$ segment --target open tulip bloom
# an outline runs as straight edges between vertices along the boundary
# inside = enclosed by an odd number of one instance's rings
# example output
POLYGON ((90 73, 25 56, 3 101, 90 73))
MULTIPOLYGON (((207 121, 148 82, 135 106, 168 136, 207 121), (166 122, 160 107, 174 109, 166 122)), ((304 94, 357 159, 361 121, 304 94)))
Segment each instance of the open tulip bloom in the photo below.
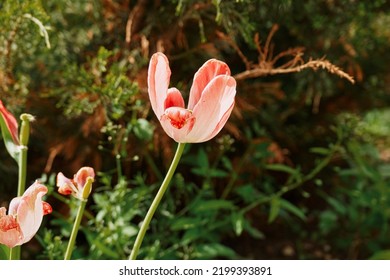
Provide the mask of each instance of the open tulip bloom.
POLYGON ((149 67, 148 74, 148 90, 152 108, 159 120, 165 132, 178 143, 197 143, 207 141, 216 136, 224 126, 232 111, 234 106, 234 100, 236 92, 236 82, 234 78, 230 76, 230 70, 226 63, 215 59, 211 59, 204 63, 196 73, 190 91, 188 107, 186 109, 182 95, 178 89, 169 87, 171 71, 167 57, 162 53, 157 53, 152 56, 149 67))
POLYGON ((42 201, 42 197, 47 193, 47 188, 38 182, 36 182, 28 188, 21 197, 14 198, 10 203, 8 215, 6 213, 6 208, 2 207, 0 209, 0 243, 12 248, 25 243, 31 240, 38 230, 43 220, 43 216, 52 212, 51 206, 47 202, 42 201))
POLYGON ((148 72, 148 92, 152 108, 159 120, 165 132, 172 138, 179 143, 175 155, 164 179, 142 223, 131 252, 129 259, 134 260, 136 259, 143 239, 153 216, 170 182, 183 152, 186 143, 198 143, 208 141, 217 135, 223 127, 228 119, 234 107, 236 90, 236 81, 230 74, 230 70, 226 63, 215 59, 211 59, 205 62, 195 74, 189 97, 189 102, 186 109, 182 95, 178 89, 169 87, 171 71, 167 57, 162 53, 157 52, 153 55, 150 62, 148 72))

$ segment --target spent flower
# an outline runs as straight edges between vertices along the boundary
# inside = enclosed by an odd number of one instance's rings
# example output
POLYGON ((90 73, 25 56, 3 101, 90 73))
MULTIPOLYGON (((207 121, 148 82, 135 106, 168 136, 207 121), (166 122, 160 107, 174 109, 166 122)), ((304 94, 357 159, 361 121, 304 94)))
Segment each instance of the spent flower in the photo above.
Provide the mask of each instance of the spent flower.
POLYGON ((43 185, 36 181, 36 182, 27 189, 22 196, 12 199, 9 206, 8 215, 6 213, 6 207, 0 207, 0 243, 1 243, 11 248, 25 243, 31 240, 38 230, 43 220, 43 216, 52 212, 52 208, 50 204, 42 200, 42 198, 47 192, 47 188, 43 185))
POLYGON ((91 191, 91 185, 94 179, 95 175, 94 169, 90 167, 83 167, 75 174, 73 179, 70 179, 64 176, 62 172, 57 173, 57 185, 59 193, 65 195, 72 195, 77 198, 81 200, 87 199, 91 191))

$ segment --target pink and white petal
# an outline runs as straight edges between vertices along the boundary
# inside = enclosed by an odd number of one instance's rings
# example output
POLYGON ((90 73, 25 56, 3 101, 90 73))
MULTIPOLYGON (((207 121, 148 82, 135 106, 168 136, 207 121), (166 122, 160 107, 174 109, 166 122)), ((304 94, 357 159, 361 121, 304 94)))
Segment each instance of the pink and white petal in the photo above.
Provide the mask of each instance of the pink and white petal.
POLYGON ((166 56, 162 53, 159 52, 154 54, 151 58, 148 71, 148 90, 149 96, 153 111, 154 111, 159 120, 164 112, 164 103, 167 96, 167 93, 170 80, 171 71, 169 67, 169 62, 166 56))
POLYGON ((51 214, 53 210, 51 205, 47 202, 46 201, 42 201, 43 211, 43 215, 51 214))
POLYGON ((16 197, 12 199, 9 206, 8 214, 13 216, 17 215, 17 211, 19 207, 20 202, 22 201, 22 197, 16 197))
POLYGON ((184 143, 186 138, 188 134, 192 129, 194 125, 196 119, 192 116, 188 118, 186 122, 181 128, 177 128, 172 125, 171 120, 168 116, 164 114, 160 120, 160 122, 164 130, 167 134, 169 136, 177 142, 180 143, 184 143))
POLYGON ((83 167, 79 169, 79 171, 74 175, 74 179, 73 181, 75 182, 78 189, 80 191, 83 189, 87 181, 87 178, 90 177, 93 179, 94 179, 95 175, 94 169, 90 167, 83 167))
POLYGON ((42 197, 47 193, 47 187, 37 182, 36 182, 29 187, 23 195, 18 208, 17 216, 17 220, 23 234, 23 243, 27 242, 35 235, 39 228, 43 220, 44 210, 42 201, 42 197))
POLYGON ((195 106, 198 102, 205 88, 210 82, 213 79, 217 76, 222 75, 230 75, 230 70, 227 64, 221 61, 214 59, 210 59, 203 64, 195 74, 192 86, 191 85, 188 107, 188 109, 193 110, 195 106))
POLYGON ((62 172, 59 172, 57 175, 56 181, 56 185, 59 189, 58 190, 59 193, 65 195, 69 195, 78 191, 76 189, 72 180, 64 176, 62 172))
POLYGON ((23 235, 20 229, 20 227, 16 220, 13 216, 9 215, 5 215, 5 209, 3 206, 1 209, 0 207, 0 212, 3 212, 3 214, 0 213, 0 244, 3 244, 11 248, 21 244, 23 243, 23 235))
POLYGON ((213 79, 205 88, 199 101, 193 111, 193 115, 196 119, 194 126, 190 133, 187 135, 186 142, 196 143, 203 142, 211 139, 215 130, 218 130, 218 126, 223 126, 230 115, 235 98, 236 90, 236 80, 230 76, 224 75, 220 75, 213 79))
POLYGON ((232 111, 234 107, 234 101, 233 103, 229 109, 225 113, 217 125, 214 130, 209 137, 204 140, 205 141, 207 141, 215 137, 222 129, 226 123, 231 114, 232 111))
POLYGON ((17 145, 19 145, 18 126, 18 124, 15 118, 6 108, 3 104, 1 100, 0 101, 0 113, 2 116, 4 120, 10 134, 12 138, 14 143, 17 145))
POLYGON ((174 107, 178 107, 183 108, 185 107, 185 103, 181 93, 177 88, 169 88, 167 94, 167 96, 164 102, 164 112, 167 108, 174 107))

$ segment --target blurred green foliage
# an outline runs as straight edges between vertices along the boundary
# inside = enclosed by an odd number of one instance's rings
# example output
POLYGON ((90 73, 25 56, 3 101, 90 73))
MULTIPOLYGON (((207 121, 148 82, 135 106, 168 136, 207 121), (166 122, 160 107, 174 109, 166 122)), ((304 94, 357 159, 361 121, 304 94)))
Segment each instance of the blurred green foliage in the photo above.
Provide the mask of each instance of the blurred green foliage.
MULTIPOLYGON (((235 76, 258 63, 259 46, 265 47, 270 38, 267 51, 275 55, 300 47, 303 62, 324 57, 355 78, 355 84, 321 69, 243 79, 238 81, 236 107, 226 126, 216 138, 206 143, 188 145, 171 185, 153 220, 140 252, 141 259, 388 259, 390 246, 390 169, 389 106, 390 74, 387 61, 390 61, 389 4, 386 0, 364 1, 343 0, 299 1, 276 0, 205 1, 177 0, 163 1, 65 0, 4 0, 0 4, 0 98, 15 115, 27 112, 35 115, 29 150, 29 181, 40 178, 51 188, 47 199, 54 207, 54 214, 45 217, 45 223, 34 240, 23 246, 24 258, 62 259, 75 213, 75 201, 59 196, 55 188, 55 174, 60 171, 69 176, 85 165, 94 167, 98 175, 77 242, 74 259, 127 259, 139 226, 172 159, 175 143, 164 134, 149 105, 146 80, 149 56, 157 50, 164 51, 169 58, 172 71, 171 85, 180 88, 185 96, 189 91, 194 73, 211 56, 226 61, 235 76), (270 31, 276 23, 279 29, 269 38, 270 31)), ((5 149, 0 149, 0 205, 4 207, 15 194, 17 168, 7 157, 5 149)), ((289 62, 287 55, 271 67, 277 68, 289 62)), ((0 246, 0 259, 7 255, 0 246)))

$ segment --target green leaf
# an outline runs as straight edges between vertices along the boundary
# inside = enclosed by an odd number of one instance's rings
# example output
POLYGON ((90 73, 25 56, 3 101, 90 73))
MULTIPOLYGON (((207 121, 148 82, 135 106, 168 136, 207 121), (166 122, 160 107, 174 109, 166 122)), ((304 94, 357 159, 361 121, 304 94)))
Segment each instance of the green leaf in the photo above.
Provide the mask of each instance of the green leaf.
POLYGON ((279 213, 280 209, 280 201, 281 201, 279 197, 276 196, 272 198, 270 202, 270 214, 269 212, 268 222, 271 223, 275 220, 279 213))
POLYGON ((185 230, 200 226, 202 221, 201 220, 200 218, 192 218, 184 217, 182 218, 177 219, 172 223, 171 228, 171 230, 185 230))
POLYGON ((208 244, 202 244, 196 247, 196 257, 202 259, 212 259, 216 258, 225 257, 231 259, 235 258, 237 256, 235 252, 230 248, 221 244, 217 243, 210 243, 208 244))
POLYGON ((261 231, 254 227, 247 221, 245 221, 244 226, 244 230, 249 233, 250 236, 256 239, 264 239, 265 237, 265 236, 261 231))
POLYGON ((86 234, 87 239, 90 244, 96 246, 102 253, 111 258, 116 259, 120 258, 120 255, 114 250, 113 250, 104 244, 97 238, 95 234, 91 233, 88 231, 84 231, 86 234))
POLYGON ((292 213, 301 219, 304 220, 306 219, 305 213, 298 207, 286 200, 282 199, 281 201, 280 199, 280 207, 292 213))
POLYGON ((154 129, 153 125, 145 119, 137 119, 137 121, 133 128, 134 132, 134 133, 137 137, 138 138, 142 140, 149 141, 151 140, 153 135, 154 129))
POLYGON ((384 250, 376 252, 370 257, 370 260, 390 260, 390 250, 384 250))
POLYGON ((258 192, 258 190, 251 184, 247 184, 236 188, 235 191, 244 201, 244 202, 249 203, 254 201, 262 197, 264 197, 264 195, 258 192))
POLYGON ((337 212, 343 215, 344 214, 347 212, 346 204, 344 204, 336 199, 331 197, 327 197, 326 199, 327 201, 336 211, 337 212))
POLYGON ((183 236, 181 240, 181 244, 184 245, 186 245, 195 241, 200 238, 202 238, 205 236, 205 232, 202 227, 195 227, 186 231, 183 236))
POLYGON ((234 230, 236 235, 239 236, 240 236, 244 229, 244 225, 245 221, 244 215, 240 212, 233 212, 231 216, 231 218, 234 230))
POLYGON ((204 170, 208 170, 209 168, 209 162, 207 154, 203 148, 201 148, 198 153, 197 157, 197 161, 200 167, 201 166, 204 170))
POLYGON ((284 172, 293 175, 297 175, 297 174, 299 171, 286 165, 280 164, 269 164, 271 165, 266 165, 265 168, 269 170, 276 171, 284 172))
POLYGON ((310 152, 321 155, 329 155, 330 151, 329 149, 321 147, 312 147, 314 148, 310 148, 310 152))

